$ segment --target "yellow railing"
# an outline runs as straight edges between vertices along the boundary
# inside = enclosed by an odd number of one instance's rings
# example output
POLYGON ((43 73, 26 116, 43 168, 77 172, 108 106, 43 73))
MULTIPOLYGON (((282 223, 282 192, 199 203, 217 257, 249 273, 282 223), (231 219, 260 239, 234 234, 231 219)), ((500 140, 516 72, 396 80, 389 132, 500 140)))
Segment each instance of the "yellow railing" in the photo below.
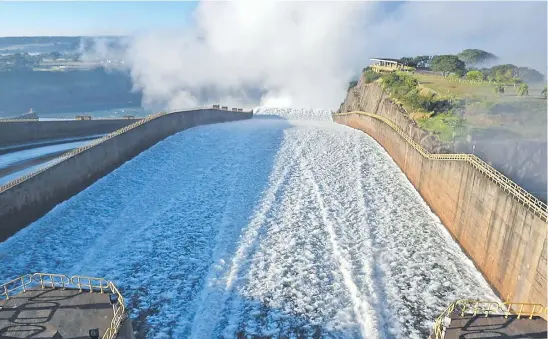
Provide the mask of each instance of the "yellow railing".
POLYGON ((353 111, 355 112, 337 113, 333 116, 345 116, 354 114, 367 116, 382 121, 388 125, 419 152, 424 157, 433 160, 444 160, 465 161, 472 165, 477 170, 488 177, 530 210, 543 220, 548 222, 548 208, 546 204, 531 194, 475 155, 471 154, 434 154, 429 152, 394 123, 385 117, 377 114, 365 112, 353 111))
POLYGON ((446 326, 446 319, 450 317, 453 313, 461 316, 470 315, 474 316, 478 315, 482 315, 486 317, 490 315, 502 315, 506 318, 511 315, 516 315, 518 320, 523 316, 527 316, 530 320, 535 316, 546 317, 548 314, 548 308, 540 304, 513 302, 504 302, 473 300, 457 300, 449 305, 435 320, 433 328, 434 338, 437 339, 443 339, 444 333, 446 326))
POLYGON ((33 177, 65 161, 70 158, 106 141, 157 118, 167 115, 181 112, 205 109, 210 107, 202 107, 200 108, 194 108, 164 112, 152 114, 134 123, 133 123, 93 141, 86 145, 63 154, 47 166, 8 182, 0 187, 0 193, 1 193, 33 177))
POLYGON ((10 297, 10 295, 14 295, 21 292, 25 292, 28 286, 32 285, 32 275, 28 274, 14 279, 7 282, 0 286, 0 300, 8 300, 10 297))
POLYGON ((0 300, 8 300, 12 296, 18 293, 23 292, 36 285, 43 289, 48 288, 54 289, 57 288, 69 288, 79 289, 79 291, 110 293, 116 295, 119 300, 113 306, 113 316, 110 326, 106 330, 102 338, 105 339, 112 339, 117 335, 125 316, 125 301, 118 289, 112 282, 102 278, 82 276, 77 275, 70 277, 62 274, 42 273, 34 273, 25 275, 14 279, 0 286, 0 300))

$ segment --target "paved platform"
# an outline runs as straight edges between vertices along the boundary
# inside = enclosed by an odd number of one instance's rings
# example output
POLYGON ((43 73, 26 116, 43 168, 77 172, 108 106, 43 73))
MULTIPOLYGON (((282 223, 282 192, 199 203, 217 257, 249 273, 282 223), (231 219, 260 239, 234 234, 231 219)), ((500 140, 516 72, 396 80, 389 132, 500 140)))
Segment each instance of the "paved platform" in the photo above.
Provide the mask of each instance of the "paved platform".
POLYGON ((487 338, 507 339, 548 338, 547 323, 543 318, 535 317, 531 318, 522 316, 519 320, 516 316, 509 315, 507 319, 502 315, 490 315, 486 318, 485 315, 466 315, 462 317, 458 314, 451 314, 451 322, 447 328, 444 339, 464 339, 487 338))
POLYGON ((114 315, 113 308, 109 300, 109 294, 82 292, 76 289, 44 289, 37 288, 12 296, 7 300, 0 301, 0 338, 59 338, 54 336, 57 331, 63 339, 71 338, 76 339, 89 339, 89 329, 99 328, 99 338, 102 337, 109 326, 114 315))

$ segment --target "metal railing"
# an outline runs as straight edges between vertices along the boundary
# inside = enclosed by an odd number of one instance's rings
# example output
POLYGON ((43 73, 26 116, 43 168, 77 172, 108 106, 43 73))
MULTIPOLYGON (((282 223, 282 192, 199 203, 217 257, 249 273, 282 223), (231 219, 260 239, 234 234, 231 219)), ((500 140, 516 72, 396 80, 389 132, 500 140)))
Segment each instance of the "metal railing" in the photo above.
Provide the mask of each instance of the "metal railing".
POLYGON ((0 117, 0 123, 7 123, 30 122, 49 122, 72 121, 80 121, 87 120, 85 121, 94 120, 100 120, 98 121, 107 120, 115 120, 142 119, 144 118, 139 117, 127 118, 126 116, 118 117, 101 117, 90 119, 81 119, 77 118, 82 116, 75 116, 75 118, 59 118, 59 120, 39 120, 39 118, 33 119, 8 119, 10 118, 2 119, 0 117))
POLYGON ((9 281, 0 286, 0 300, 9 300, 11 296, 24 292, 33 287, 38 286, 42 289, 48 288, 53 289, 59 288, 64 289, 78 289, 80 292, 85 291, 91 293, 97 292, 114 294, 117 298, 117 302, 113 304, 113 316, 110 326, 106 329, 102 339, 114 339, 120 329, 126 314, 125 305, 125 301, 118 289, 112 282, 102 278, 82 276, 77 275, 70 277, 62 274, 42 273, 37 273, 24 275, 9 281))
POLYGON ((1 193, 33 177, 67 160, 72 157, 85 151, 97 145, 135 128, 157 118, 171 114, 182 112, 206 109, 212 109, 209 107, 201 107, 199 108, 192 108, 167 112, 160 112, 152 114, 142 119, 95 140, 90 143, 63 154, 46 166, 35 171, 10 181, 0 187, 0 193, 1 193))
POLYGON ((32 275, 28 274, 14 279, 7 282, 1 285, 0 286, 0 300, 9 300, 10 295, 14 295, 22 292, 26 292, 27 286, 30 286, 32 283, 32 275))
POLYGON ((515 183, 510 179, 495 169, 477 156, 472 154, 434 154, 429 152, 421 145, 415 141, 406 133, 394 123, 385 117, 377 114, 365 112, 353 111, 355 112, 337 113, 333 116, 343 116, 355 114, 367 116, 382 121, 388 125, 419 152, 424 157, 431 160, 443 160, 466 161, 481 173, 485 175, 497 184, 535 214, 545 221, 548 221, 548 206, 543 202, 515 183))
POLYGON ((509 315, 517 316, 517 320, 526 315, 530 320, 535 316, 544 317, 548 316, 548 308, 540 304, 515 302, 503 302, 475 300, 466 300, 464 299, 455 301, 448 306, 435 320, 433 328, 434 339, 443 339, 448 320, 452 314, 457 314, 463 317, 466 315, 471 315, 473 316, 482 315, 486 317, 493 315, 503 316, 507 319, 509 315))

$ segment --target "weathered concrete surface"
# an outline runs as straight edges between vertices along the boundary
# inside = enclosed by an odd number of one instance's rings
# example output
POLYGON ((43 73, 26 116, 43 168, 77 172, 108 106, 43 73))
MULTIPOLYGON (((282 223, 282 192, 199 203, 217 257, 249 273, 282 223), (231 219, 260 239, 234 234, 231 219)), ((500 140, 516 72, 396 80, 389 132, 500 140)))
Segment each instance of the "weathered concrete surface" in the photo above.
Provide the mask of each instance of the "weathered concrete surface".
MULTIPOLYGON (((336 116, 335 121, 366 132, 381 144, 395 161, 431 208, 438 216, 456 240, 471 258, 501 298, 522 302, 531 302, 547 305, 547 282, 546 278, 547 258, 547 224, 540 219, 495 183, 464 161, 436 160, 426 159, 391 128, 380 120, 366 116, 353 114, 345 116, 336 116)), ((380 109, 376 114, 384 114, 380 109)))
POLYGON ((414 120, 408 118, 408 115, 402 107, 393 103, 390 98, 377 83, 366 84, 363 75, 357 85, 348 91, 347 96, 341 105, 339 112, 361 111, 380 114, 388 118, 404 131, 427 150, 432 153, 454 153, 452 144, 443 142, 428 132, 421 129, 414 120))
POLYGON ((393 103, 388 94, 376 83, 366 84, 363 75, 359 80, 357 85, 349 90, 345 99, 338 112, 362 111, 384 115, 388 118, 431 153, 473 153, 478 156, 538 198, 546 202, 547 198, 547 145, 546 140, 525 140, 521 138, 511 138, 505 137, 501 130, 496 133, 494 128, 492 132, 472 133, 466 139, 458 138, 451 142, 443 142, 429 132, 422 130, 414 120, 410 119, 404 108, 393 103))
MULTIPOLYGON (((426 159, 386 124, 376 119, 365 116, 351 115, 343 117, 335 117, 335 121, 363 131, 369 134, 385 148, 464 250, 471 258, 501 298, 524 302, 529 301, 547 305, 547 224, 498 186, 466 162, 456 161, 443 161, 426 159)), ((349 91, 345 100, 340 108, 339 112, 364 111, 387 117, 431 153, 441 153, 454 152, 454 146, 440 141, 421 130, 402 108, 392 102, 377 83, 366 84, 363 75, 357 85, 349 91)))
POLYGON ((465 315, 462 317, 458 314, 451 314, 451 321, 446 330, 444 339, 479 338, 548 338, 547 321, 539 317, 534 317, 530 320, 528 316, 519 318, 513 315, 506 318, 502 315, 493 315, 486 317, 483 315, 465 315))
POLYGON ((196 110, 179 112, 161 116, 90 148, 36 175, 5 191, 0 193, 0 241, 4 240, 30 223, 44 215, 56 205, 76 194, 133 157, 170 135, 200 125, 248 119, 252 117, 252 113, 209 109, 196 110))
MULTIPOLYGON (((63 339, 74 338, 89 338, 88 331, 95 328, 99 329, 99 338, 101 338, 110 325, 114 315, 112 306, 110 303, 108 294, 81 292, 76 289, 44 289, 36 288, 16 295, 0 302, 0 338, 53 338, 57 331, 63 339)), ((128 319, 124 324, 123 332, 120 332, 119 339, 133 339, 133 333, 131 329, 131 323, 128 319)))
POLYGON ((133 123, 140 119, 98 119, 96 120, 78 120, 56 121, 22 121, 0 122, 0 146, 4 146, 50 139, 75 137, 109 133, 133 123))

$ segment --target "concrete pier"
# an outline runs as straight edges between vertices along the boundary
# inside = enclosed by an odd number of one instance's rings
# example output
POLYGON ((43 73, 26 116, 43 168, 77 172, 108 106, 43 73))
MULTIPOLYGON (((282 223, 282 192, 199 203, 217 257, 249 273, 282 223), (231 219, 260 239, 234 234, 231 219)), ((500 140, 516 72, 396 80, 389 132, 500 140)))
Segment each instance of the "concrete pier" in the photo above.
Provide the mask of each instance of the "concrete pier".
MULTIPOLYGON (((99 338, 102 338, 111 324, 114 314, 113 307, 109 300, 109 293, 91 293, 74 289, 52 289, 48 288, 42 289, 37 287, 10 297, 8 300, 0 301, 0 338, 89 338, 89 329, 99 329, 99 338)), ((125 330, 118 335, 118 339, 133 339, 132 331, 125 330)), ((130 321, 126 318, 124 326, 131 327, 130 321)))

